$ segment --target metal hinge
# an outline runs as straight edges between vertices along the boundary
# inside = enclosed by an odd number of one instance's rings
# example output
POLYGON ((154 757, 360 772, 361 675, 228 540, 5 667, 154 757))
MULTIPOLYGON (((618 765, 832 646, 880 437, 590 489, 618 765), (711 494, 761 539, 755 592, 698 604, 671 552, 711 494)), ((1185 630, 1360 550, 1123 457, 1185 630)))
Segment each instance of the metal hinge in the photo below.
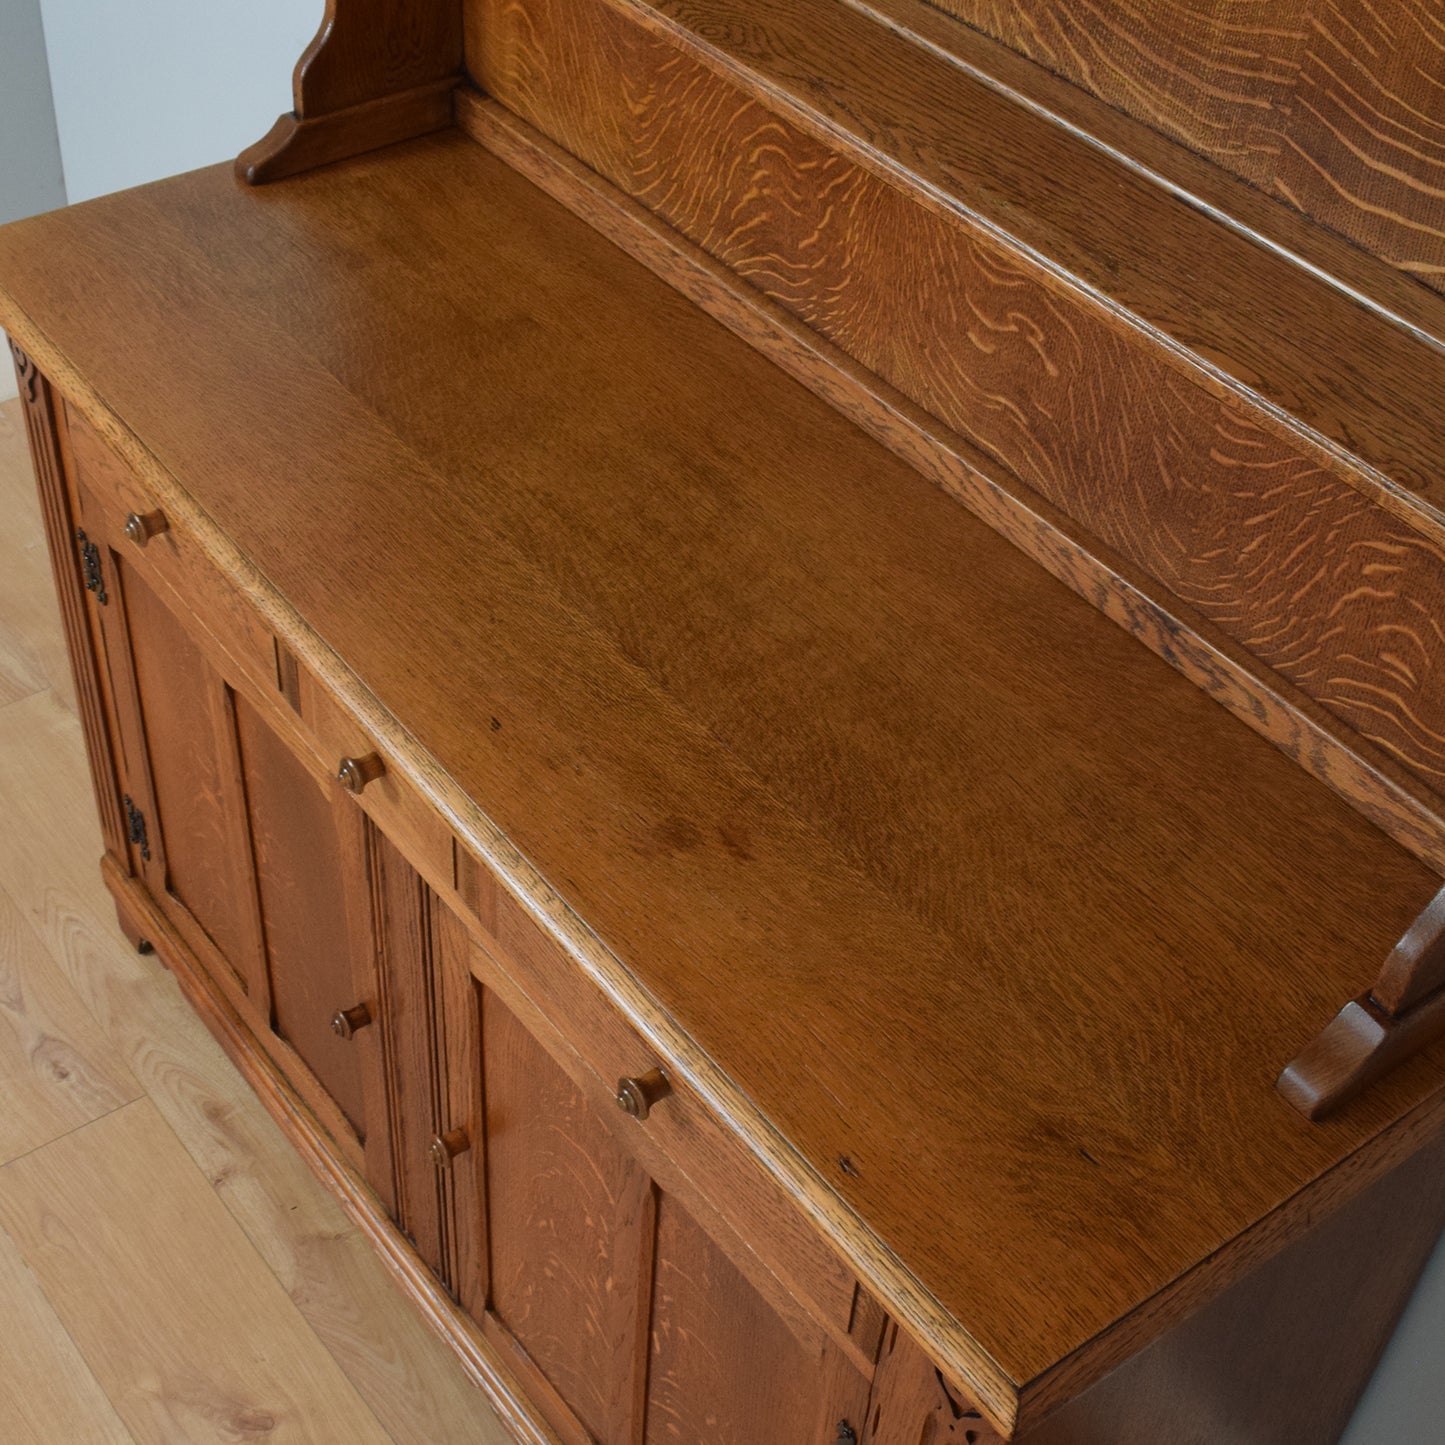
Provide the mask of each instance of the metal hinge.
POLYGON ((105 588, 102 572, 99 546, 88 539, 86 532, 82 529, 77 529, 77 538, 79 545, 83 579, 86 589, 95 593, 98 601, 102 606, 108 603, 108 595, 105 588))
POLYGON ((837 1424, 835 1440, 838 1445, 857 1445, 858 1437, 856 1432, 847 1420, 843 1419, 837 1424))
POLYGON ((125 795, 123 800, 127 823, 129 842, 139 848, 141 858, 148 862, 151 857, 148 841, 147 825, 144 814, 137 808, 129 795, 125 795))

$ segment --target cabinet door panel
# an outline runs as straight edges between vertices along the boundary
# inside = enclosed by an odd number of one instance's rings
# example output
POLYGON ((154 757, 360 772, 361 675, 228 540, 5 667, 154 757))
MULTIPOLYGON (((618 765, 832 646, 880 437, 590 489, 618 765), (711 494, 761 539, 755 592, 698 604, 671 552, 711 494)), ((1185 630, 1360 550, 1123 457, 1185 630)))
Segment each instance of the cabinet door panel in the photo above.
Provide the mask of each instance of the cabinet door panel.
POLYGON ((457 1239, 456 1295, 511 1358, 563 1440, 601 1445, 831 1445, 845 1419, 861 1437, 870 1379, 845 1348, 817 1325, 801 1330, 739 1267, 729 1247, 747 1249, 730 1231, 716 1236, 655 1178, 638 1146, 647 1126, 623 1116, 602 1083, 454 921, 437 925, 447 1006, 442 1017, 449 1119, 480 1118, 467 1153, 458 1157, 451 1228, 457 1239), (468 994, 449 982, 464 955, 476 977, 468 994), (462 1058, 482 1083, 475 1103, 457 1074, 462 1058))
POLYGON ((639 1333, 639 1281, 644 1271, 652 1208, 652 1185, 645 1172, 626 1154, 571 1080, 494 995, 486 994, 482 1008, 486 1135, 487 1199, 490 1221, 491 1313, 537 1367, 593 1438, 610 1445, 628 1441, 639 1333))
POLYGON ((114 595, 102 618, 121 735, 126 787, 146 818, 146 845, 133 860, 163 910, 212 969, 230 975, 217 981, 237 987, 255 1010, 264 1013, 267 1005, 255 891, 246 841, 244 803, 227 688, 173 614, 139 576, 112 550, 107 558, 114 595))
POLYGON ((711 1239, 674 1200, 664 1194, 659 1200, 646 1415, 646 1445, 685 1445, 704 1440, 712 1445, 823 1445, 837 1438, 837 1424, 846 1420, 861 1438, 867 1394, 866 1385, 829 1340, 821 1358, 802 1344, 711 1239))
POLYGON ((371 927, 364 893, 347 874, 365 869, 363 818, 283 742, 244 699, 237 699, 236 711, 251 837, 265 928, 265 946, 272 1000, 272 1028, 299 1054, 363 1141, 367 1132, 367 1104, 364 1072, 370 1050, 363 1031, 346 1040, 332 1031, 331 1020, 336 1011, 375 1000, 365 997, 363 957, 371 927))

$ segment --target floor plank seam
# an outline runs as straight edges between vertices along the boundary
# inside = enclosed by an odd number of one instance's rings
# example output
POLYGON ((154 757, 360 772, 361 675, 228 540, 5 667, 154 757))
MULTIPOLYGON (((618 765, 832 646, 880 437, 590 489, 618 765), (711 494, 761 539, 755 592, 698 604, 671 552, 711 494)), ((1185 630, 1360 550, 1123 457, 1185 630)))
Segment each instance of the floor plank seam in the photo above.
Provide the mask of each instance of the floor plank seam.
POLYGON ((128 1108, 141 1103, 155 1104, 149 1093, 144 1092, 77 1125, 73 1128, 55 1136, 36 1146, 16 1155, 0 1164, 0 1173, 8 1169, 12 1165, 31 1158, 58 1143, 68 1139, 128 1108))

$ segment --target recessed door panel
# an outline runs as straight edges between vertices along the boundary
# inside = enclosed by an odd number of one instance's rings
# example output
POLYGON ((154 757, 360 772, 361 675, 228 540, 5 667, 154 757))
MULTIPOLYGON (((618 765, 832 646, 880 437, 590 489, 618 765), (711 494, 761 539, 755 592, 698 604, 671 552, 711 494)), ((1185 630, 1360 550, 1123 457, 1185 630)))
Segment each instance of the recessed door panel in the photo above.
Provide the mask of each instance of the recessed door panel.
POLYGON ((495 996, 487 994, 482 1009, 491 1273, 491 1313, 532 1361, 594 1439, 606 1445, 625 1445, 635 1345, 640 1324, 639 1272, 645 1267, 653 1193, 647 1174, 621 1148, 576 1085, 495 996))
POLYGON ((123 574, 123 597, 156 815, 147 821, 147 844, 154 855, 161 841, 165 852, 165 892, 189 913, 246 983, 256 942, 255 903, 240 837, 240 792, 233 749, 228 746, 225 685, 168 608, 129 567, 123 574))
POLYGON ((820 1353, 802 1344, 713 1241, 671 1197, 659 1199, 646 1412, 646 1445, 680 1445, 705 1440, 713 1445, 829 1445, 838 1438, 837 1424, 846 1422, 861 1439, 867 1387, 829 1342, 820 1353))
POLYGON ((364 1071, 369 1050, 363 1034, 374 1022, 343 1038, 331 1023, 337 1012, 361 1006, 370 1012, 376 1001, 365 996, 365 968, 360 960, 372 927, 363 889, 350 874, 365 870, 364 820, 358 810, 295 754, 243 698, 235 702, 253 853, 264 921, 264 939, 272 1002, 272 1028, 298 1053, 364 1141, 367 1127, 364 1071))

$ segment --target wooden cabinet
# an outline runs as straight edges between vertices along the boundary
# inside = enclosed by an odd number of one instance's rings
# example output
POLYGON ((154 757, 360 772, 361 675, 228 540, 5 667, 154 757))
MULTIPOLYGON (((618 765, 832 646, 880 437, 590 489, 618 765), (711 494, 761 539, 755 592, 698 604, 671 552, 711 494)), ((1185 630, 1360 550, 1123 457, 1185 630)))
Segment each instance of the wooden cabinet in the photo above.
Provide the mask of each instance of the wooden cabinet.
POLYGON ((247 833, 246 801, 238 743, 235 695, 199 646, 139 572, 134 572, 114 545, 105 520, 85 498, 87 545, 103 549, 99 569, 104 582, 93 594, 106 645, 107 669, 115 706, 123 798, 132 862, 171 922, 238 1003, 262 1019, 270 1015, 269 988, 247 833))
POLYGON ((367 1158, 367 1176, 376 1186, 387 1177, 387 1121, 382 1079, 382 1036, 377 971, 382 920, 370 904, 375 874, 381 866, 366 818, 336 782, 333 769, 320 768, 315 759, 289 746, 251 703, 238 697, 233 708, 243 783, 249 847, 264 927, 270 1030, 294 1052, 337 1108, 367 1158))
POLYGON ((1172 166, 1158 136, 1098 115, 934 8, 895 4, 343 0, 296 75, 297 112, 242 160, 244 181, 296 177, 259 194, 217 168, 0 230, 0 319, 14 337, 119 914, 130 938, 151 940, 276 1115, 530 1445, 1159 1445, 1287 1445, 1336 1439, 1445 1216, 1428 1171, 1445 1124, 1445 650, 1445 542, 1434 487, 1445 311, 1322 232, 1272 226, 1262 197, 1172 166))
POLYGON ((883 1317, 829 1253, 796 1232, 746 1239, 695 1181, 726 1168, 725 1147, 658 1072, 656 1106, 639 1119, 618 1108, 624 1077, 603 1078, 610 1062, 645 1077, 651 1067, 640 1038, 595 995, 566 985, 540 1008, 530 997, 562 962, 498 894, 496 881, 459 855, 455 909, 428 886, 371 816, 377 812, 418 848, 429 831, 396 783, 366 795, 385 765, 372 763, 356 797, 328 752, 365 734, 291 667, 267 691, 187 605, 198 575, 171 567, 165 543, 135 542, 117 509, 128 488, 96 437, 83 434, 78 451, 82 478, 76 507, 99 581, 91 596, 112 700, 123 806, 133 825, 130 863, 159 912, 368 1182, 422 1259, 474 1320, 564 1440, 581 1445, 809 1445, 862 1436, 883 1317), (486 888, 486 922, 474 908, 486 888))
POLYGON ((465 1142, 451 1169, 464 1182, 456 1228, 467 1265, 454 1282, 459 1299, 530 1387, 556 1430, 567 1440, 612 1445, 708 1440, 720 1445, 822 1445, 863 1429, 872 1362, 836 1341, 714 1213, 708 1230, 694 1217, 695 1186, 645 1143, 648 1126, 670 1109, 663 1082, 645 1119, 620 1109, 617 1095, 630 1080, 602 1080, 555 1027, 538 1015, 504 965, 450 920, 440 930, 449 970, 472 977, 464 1024, 480 1042, 460 1053, 480 1072, 465 1142))
POLYGON ((253 686, 193 617, 183 622, 176 594, 166 586, 161 544, 155 542, 151 567, 144 570, 115 510, 83 484, 77 491, 82 553, 97 580, 89 595, 104 647, 131 864, 168 922, 250 1027, 268 1034, 289 1078, 386 1201, 393 1196, 376 968, 390 916, 370 903, 388 867, 405 869, 399 857, 385 858, 370 823, 316 752, 274 722, 279 699, 257 700, 253 686))

